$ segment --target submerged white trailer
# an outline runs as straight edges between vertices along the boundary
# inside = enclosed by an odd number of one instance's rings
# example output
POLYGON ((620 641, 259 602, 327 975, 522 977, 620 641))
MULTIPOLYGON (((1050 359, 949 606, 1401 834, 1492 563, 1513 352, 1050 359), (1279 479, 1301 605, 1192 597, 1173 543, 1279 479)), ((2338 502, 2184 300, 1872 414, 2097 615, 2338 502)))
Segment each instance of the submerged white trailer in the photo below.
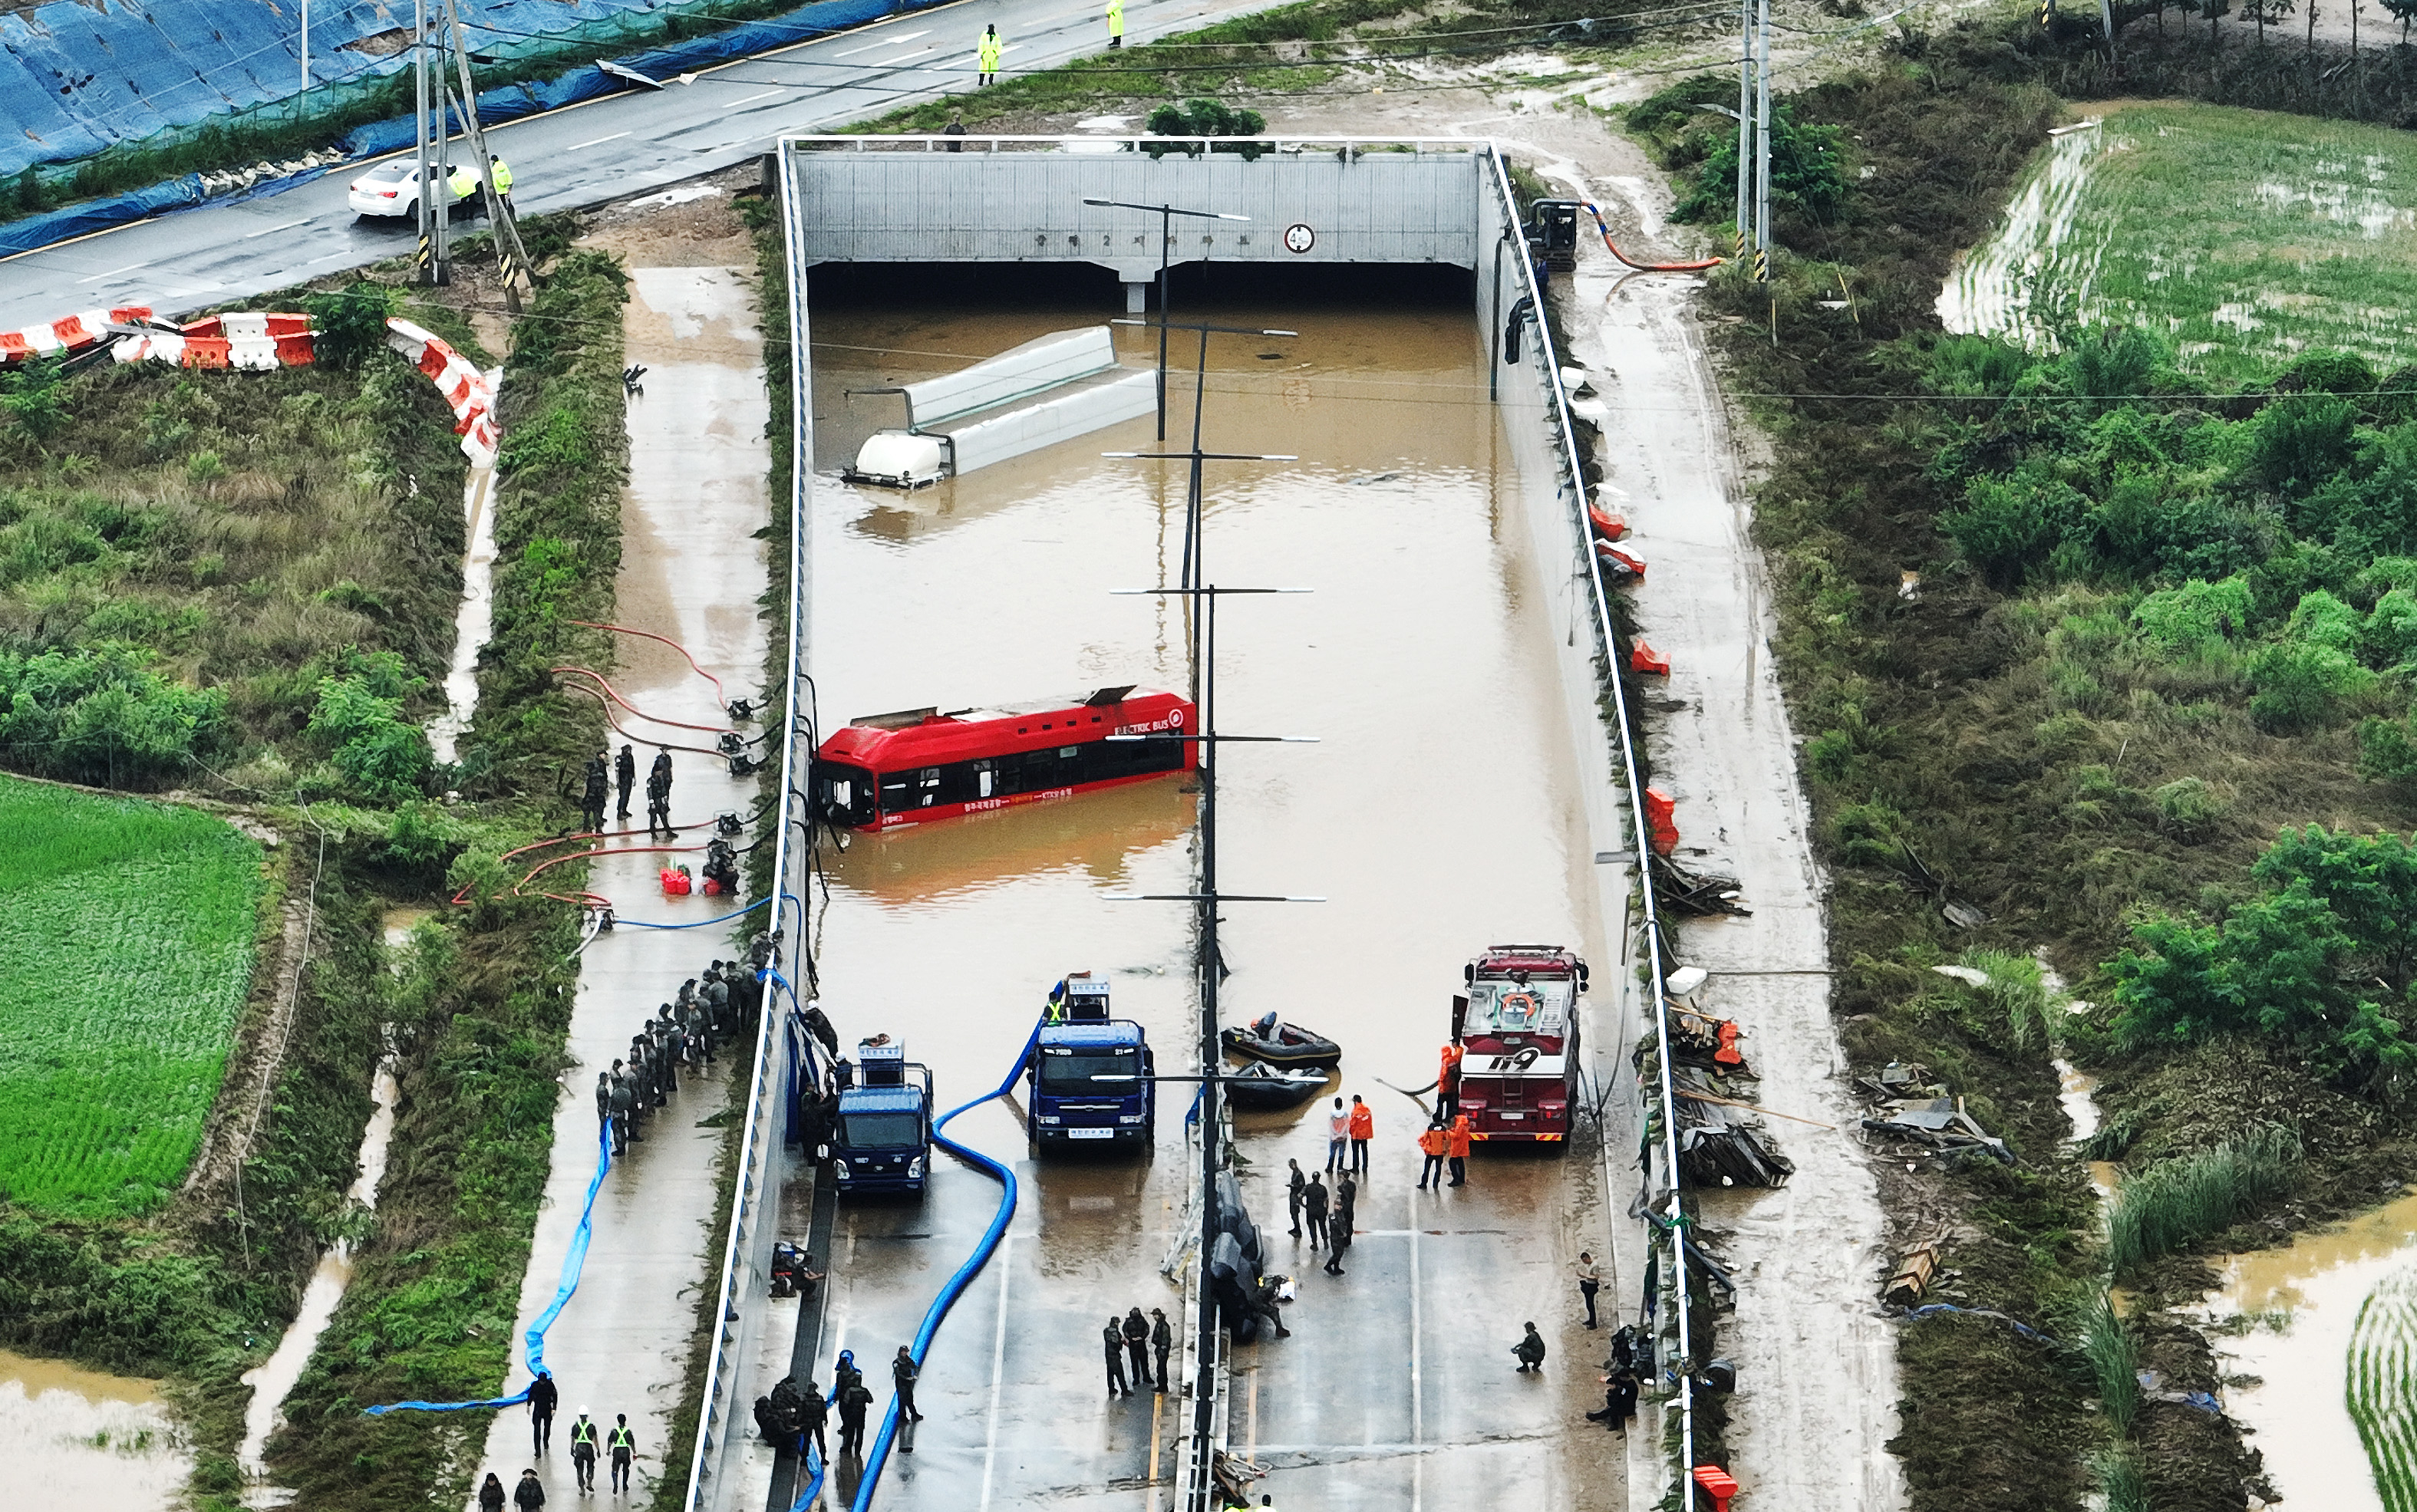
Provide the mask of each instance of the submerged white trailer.
POLYGON ((900 394, 907 406, 906 426, 883 430, 865 441, 846 476, 850 481, 905 489, 920 488, 1153 411, 1157 400, 1154 371, 1119 366, 1109 327, 1102 325, 1051 333, 959 371, 891 389, 857 391, 900 394))

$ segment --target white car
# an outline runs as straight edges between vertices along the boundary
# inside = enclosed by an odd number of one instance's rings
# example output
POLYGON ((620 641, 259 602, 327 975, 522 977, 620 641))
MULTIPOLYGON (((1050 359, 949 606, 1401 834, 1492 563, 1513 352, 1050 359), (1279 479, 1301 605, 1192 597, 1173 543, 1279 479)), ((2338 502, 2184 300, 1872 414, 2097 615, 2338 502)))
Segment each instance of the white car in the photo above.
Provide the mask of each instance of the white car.
MULTIPOLYGON (((403 158, 382 162, 350 183, 346 201, 352 210, 361 217, 417 219, 420 204, 416 171, 418 166, 415 159, 403 158)), ((457 195, 433 164, 428 171, 436 181, 435 203, 448 210, 464 199, 477 196, 475 184, 470 196, 457 195)))

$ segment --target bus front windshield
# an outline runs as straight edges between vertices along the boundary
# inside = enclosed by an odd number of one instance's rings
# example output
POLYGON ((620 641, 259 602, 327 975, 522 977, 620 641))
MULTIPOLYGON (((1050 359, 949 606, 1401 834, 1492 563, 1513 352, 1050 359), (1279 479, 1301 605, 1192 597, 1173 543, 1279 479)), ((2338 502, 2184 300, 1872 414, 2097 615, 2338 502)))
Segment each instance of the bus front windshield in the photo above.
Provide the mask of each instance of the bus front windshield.
POLYGON ((1104 1049, 1091 1050, 1044 1049, 1041 1059, 1040 1091, 1056 1096, 1125 1096, 1139 1091, 1140 1064, 1137 1051, 1131 1049, 1104 1049), (1098 1077, 1117 1077, 1130 1080, 1103 1081, 1093 1081, 1098 1077))

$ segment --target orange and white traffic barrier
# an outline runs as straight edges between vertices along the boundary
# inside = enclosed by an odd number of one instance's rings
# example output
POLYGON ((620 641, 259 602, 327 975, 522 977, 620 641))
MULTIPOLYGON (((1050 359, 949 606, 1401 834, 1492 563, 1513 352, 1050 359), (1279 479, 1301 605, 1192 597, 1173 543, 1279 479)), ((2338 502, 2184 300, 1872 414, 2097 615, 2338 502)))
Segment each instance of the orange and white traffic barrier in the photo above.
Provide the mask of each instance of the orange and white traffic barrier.
POLYGON ((493 466, 500 437, 494 414, 494 387, 493 380, 435 334, 398 317, 388 319, 388 345, 414 363, 440 388, 453 411, 462 449, 477 466, 493 466))
POLYGON ((1652 647, 1645 641, 1638 639, 1633 644, 1630 658, 1631 671, 1643 674, 1668 677, 1671 673, 1671 662, 1667 656, 1652 647))
POLYGON ((1594 547, 1600 565, 1621 577, 1641 580, 1646 576, 1647 564, 1642 556, 1631 549, 1604 540, 1597 540, 1594 547))
POLYGON ((237 312, 204 318, 173 329, 154 322, 112 323, 111 330, 121 337, 114 355, 120 363, 152 360, 193 368, 232 368, 253 370, 310 365, 316 359, 310 316, 287 312, 237 312))
POLYGON ((112 324, 131 324, 149 320, 154 312, 147 307, 123 307, 90 311, 11 332, 0 332, 0 367, 33 358, 79 351, 105 339, 112 324))

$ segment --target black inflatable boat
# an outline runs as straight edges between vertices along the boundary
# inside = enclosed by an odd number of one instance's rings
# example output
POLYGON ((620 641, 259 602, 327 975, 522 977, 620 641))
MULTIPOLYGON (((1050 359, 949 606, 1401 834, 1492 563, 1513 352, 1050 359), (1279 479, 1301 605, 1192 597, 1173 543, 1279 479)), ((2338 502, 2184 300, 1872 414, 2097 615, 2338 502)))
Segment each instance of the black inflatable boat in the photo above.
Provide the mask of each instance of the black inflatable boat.
POLYGON ((1279 1067, 1330 1067, 1338 1064, 1343 1052, 1335 1042, 1293 1024, 1273 1021, 1271 1015, 1246 1028, 1228 1028, 1221 1034, 1221 1042, 1226 1052, 1279 1067))
POLYGON ((1300 1066, 1281 1068, 1263 1063, 1253 1063, 1224 1082, 1226 1097, 1237 1108, 1254 1111, 1281 1110, 1300 1106, 1325 1090, 1329 1075, 1324 1067, 1300 1066))

